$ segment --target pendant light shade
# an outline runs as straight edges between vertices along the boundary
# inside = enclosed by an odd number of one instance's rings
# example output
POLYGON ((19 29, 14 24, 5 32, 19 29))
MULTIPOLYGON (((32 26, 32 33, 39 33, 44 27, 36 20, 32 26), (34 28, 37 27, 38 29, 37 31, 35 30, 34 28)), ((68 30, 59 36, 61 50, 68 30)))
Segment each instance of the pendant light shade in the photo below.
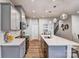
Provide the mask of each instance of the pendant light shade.
POLYGON ((57 22, 57 18, 54 18, 53 21, 53 23, 56 23, 57 22))
POLYGON ((60 19, 64 20, 68 18, 68 15, 64 13, 60 16, 60 19))

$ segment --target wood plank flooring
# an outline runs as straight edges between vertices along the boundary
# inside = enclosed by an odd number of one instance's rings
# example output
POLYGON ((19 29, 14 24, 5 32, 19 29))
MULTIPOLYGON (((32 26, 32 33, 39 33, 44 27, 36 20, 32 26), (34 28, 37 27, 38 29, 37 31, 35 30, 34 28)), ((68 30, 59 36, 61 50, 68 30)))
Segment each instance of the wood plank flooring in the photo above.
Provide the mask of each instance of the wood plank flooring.
MULTIPOLYGON (((45 58, 45 54, 46 54, 42 49, 41 44, 42 44, 40 40, 36 39, 32 39, 34 40, 29 40, 29 46, 26 56, 25 54, 25 58, 45 58)), ((77 58, 77 55, 74 54, 74 58, 77 58)), ((46 47, 46 49, 47 49, 47 48, 46 47)))
POLYGON ((34 40, 30 40, 29 43, 29 48, 27 54, 26 53, 25 58, 44 58, 44 55, 41 48, 41 41, 36 39, 32 39, 34 40))

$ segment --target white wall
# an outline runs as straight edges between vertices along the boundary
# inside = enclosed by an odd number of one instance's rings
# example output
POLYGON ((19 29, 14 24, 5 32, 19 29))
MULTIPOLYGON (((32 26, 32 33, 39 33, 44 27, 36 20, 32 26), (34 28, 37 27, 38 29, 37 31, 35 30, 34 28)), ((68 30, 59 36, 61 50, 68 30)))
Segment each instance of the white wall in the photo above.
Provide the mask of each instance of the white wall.
POLYGON ((20 31, 11 31, 10 33, 15 37, 20 36, 20 31))
POLYGON ((27 19, 27 24, 29 25, 26 29, 26 35, 29 35, 31 39, 38 39, 38 19, 27 19))
POLYGON ((50 25, 49 30, 51 29, 51 33, 53 36, 54 32, 54 27, 53 29, 54 24, 53 23, 51 24, 49 24, 49 21, 51 20, 51 22, 53 21, 51 19, 31 19, 27 19, 29 25, 27 29, 26 30, 26 34, 29 34, 32 39, 35 38, 35 39, 39 37, 43 32, 43 26, 44 28, 43 24, 48 24, 53 26, 51 27, 50 25))
POLYGON ((48 25, 49 30, 48 28, 49 32, 51 31, 52 36, 54 33, 54 24, 52 19, 39 19, 39 34, 41 35, 43 32, 44 26, 42 25, 47 24, 48 24, 48 25), (50 24, 50 22, 51 22, 51 23, 50 24))
POLYGON ((29 35, 30 37, 31 33, 31 29, 30 31, 31 25, 31 19, 27 19, 28 28, 27 26, 26 31, 26 35, 29 35))
POLYGON ((79 33, 79 15, 72 15, 72 30, 73 36, 73 40, 79 42, 78 36, 77 36, 79 33))
POLYGON ((59 29, 57 33, 56 34, 56 35, 67 39, 72 40, 72 25, 71 21, 72 23, 71 18, 70 16, 68 19, 63 21, 61 19, 59 22, 59 29), (62 30, 61 25, 64 24, 68 24, 69 25, 69 29, 64 31, 62 30))

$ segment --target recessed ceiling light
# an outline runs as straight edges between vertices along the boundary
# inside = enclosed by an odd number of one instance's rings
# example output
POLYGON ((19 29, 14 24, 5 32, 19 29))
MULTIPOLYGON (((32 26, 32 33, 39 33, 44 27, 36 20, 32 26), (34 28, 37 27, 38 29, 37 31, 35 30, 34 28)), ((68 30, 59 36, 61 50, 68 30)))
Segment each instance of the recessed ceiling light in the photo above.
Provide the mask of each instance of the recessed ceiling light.
POLYGON ((32 0, 33 3, 35 0, 32 0))
POLYGON ((22 18, 25 18, 25 16, 22 16, 22 18))
POLYGON ((49 24, 53 23, 51 22, 53 21, 49 21, 49 24))
POLYGON ((79 11, 76 12, 79 13, 79 11))
POLYGON ((48 13, 48 10, 45 10, 46 13, 48 13))
POLYGON ((57 0, 52 0, 54 2, 57 0))
POLYGON ((57 18, 54 18, 53 21, 53 23, 56 23, 58 21, 57 18))
POLYGON ((33 13, 35 13, 35 10, 32 10, 33 13))

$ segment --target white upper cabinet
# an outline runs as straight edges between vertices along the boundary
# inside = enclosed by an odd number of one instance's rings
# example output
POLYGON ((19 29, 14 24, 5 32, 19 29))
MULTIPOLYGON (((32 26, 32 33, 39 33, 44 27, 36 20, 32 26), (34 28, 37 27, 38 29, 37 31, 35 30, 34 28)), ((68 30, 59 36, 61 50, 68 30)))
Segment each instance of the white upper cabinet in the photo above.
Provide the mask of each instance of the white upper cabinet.
POLYGON ((19 30, 20 28, 20 14, 15 8, 11 7, 11 30, 19 30))
POLYGON ((14 8, 10 3, 1 3, 1 30, 4 31, 15 31, 20 30, 20 14, 16 8, 15 10, 15 6, 14 8))
POLYGON ((21 30, 25 30, 27 26, 26 27, 27 24, 25 15, 24 8, 23 10, 22 6, 18 5, 16 7, 17 9, 20 13, 20 19, 21 17, 20 22, 21 20, 20 25, 21 25, 20 28, 21 30))
POLYGON ((18 29, 19 31, 20 27, 20 15, 18 11, 16 14, 16 29, 18 29))
POLYGON ((0 6, 0 31, 1 29, 1 4, 0 6))
POLYGON ((22 19, 23 20, 21 21, 26 23, 25 12, 24 14, 23 10, 21 10, 22 19))

